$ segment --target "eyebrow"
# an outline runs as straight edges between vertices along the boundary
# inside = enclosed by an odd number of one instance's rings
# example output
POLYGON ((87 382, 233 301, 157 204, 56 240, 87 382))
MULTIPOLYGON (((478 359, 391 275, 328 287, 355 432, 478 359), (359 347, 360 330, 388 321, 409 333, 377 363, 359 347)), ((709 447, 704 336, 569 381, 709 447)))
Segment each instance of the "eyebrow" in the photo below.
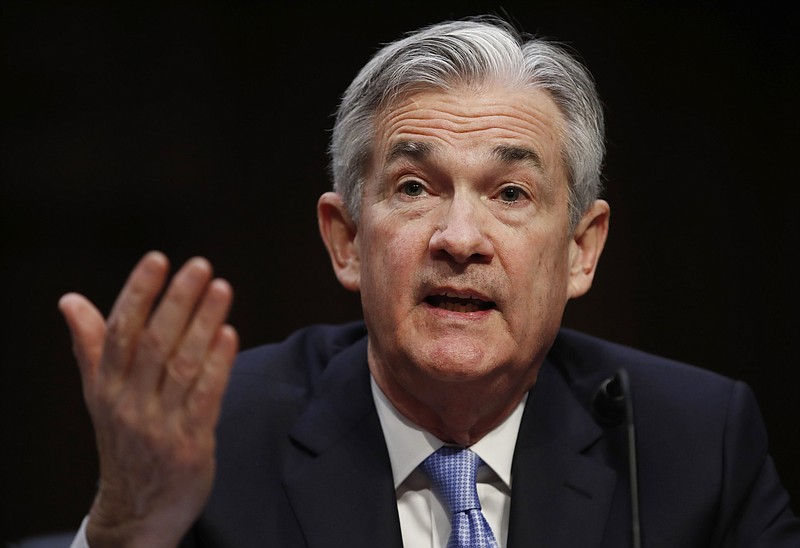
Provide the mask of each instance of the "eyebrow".
POLYGON ((386 156, 386 163, 387 165, 401 158, 408 158, 420 160, 427 158, 434 152, 435 148, 433 144, 419 141, 400 141, 393 145, 389 150, 386 156))
POLYGON ((543 169, 543 162, 541 157, 536 151, 523 147, 503 145, 498 145, 493 150, 493 155, 499 160, 507 164, 518 163, 518 162, 527 163, 540 170, 543 169))

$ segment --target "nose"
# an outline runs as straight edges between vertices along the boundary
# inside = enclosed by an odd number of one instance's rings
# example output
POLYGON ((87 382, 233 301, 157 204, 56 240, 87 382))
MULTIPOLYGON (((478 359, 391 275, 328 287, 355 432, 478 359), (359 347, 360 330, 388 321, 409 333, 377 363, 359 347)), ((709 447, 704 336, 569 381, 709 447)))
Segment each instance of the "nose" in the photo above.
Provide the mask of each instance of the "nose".
POLYGON ((443 209, 442 215, 438 220, 438 225, 429 242, 429 247, 434 256, 443 255, 458 263, 477 262, 490 262, 494 254, 494 248, 492 242, 487 233, 489 221, 479 202, 479 198, 456 194, 450 201, 442 205, 443 209))

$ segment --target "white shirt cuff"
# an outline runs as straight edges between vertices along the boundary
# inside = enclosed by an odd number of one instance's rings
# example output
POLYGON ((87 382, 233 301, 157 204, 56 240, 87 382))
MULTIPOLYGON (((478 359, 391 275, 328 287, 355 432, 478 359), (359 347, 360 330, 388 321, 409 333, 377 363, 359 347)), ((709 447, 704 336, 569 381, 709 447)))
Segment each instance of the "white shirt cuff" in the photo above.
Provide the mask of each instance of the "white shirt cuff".
POLYGON ((89 548, 89 547, 86 535, 86 528, 88 521, 88 515, 83 520, 79 529, 77 533, 70 546, 70 548, 89 548))

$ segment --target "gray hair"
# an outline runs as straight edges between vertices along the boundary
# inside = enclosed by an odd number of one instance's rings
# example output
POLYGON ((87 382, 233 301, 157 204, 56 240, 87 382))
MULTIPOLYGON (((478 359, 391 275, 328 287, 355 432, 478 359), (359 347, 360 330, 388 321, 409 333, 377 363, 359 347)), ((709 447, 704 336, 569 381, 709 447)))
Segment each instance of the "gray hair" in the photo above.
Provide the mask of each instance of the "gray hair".
POLYGON ((350 215, 358 222, 366 173, 372 154, 378 113, 408 94, 433 89, 445 91, 464 86, 477 87, 499 81, 517 89, 532 88, 546 91, 561 111, 565 123, 562 155, 568 176, 570 229, 574 229, 582 216, 602 192, 601 171, 605 149, 603 113, 591 74, 563 45, 541 38, 522 34, 500 18, 483 17, 447 22, 429 26, 385 46, 364 66, 344 93, 338 109, 330 143, 331 171, 335 191, 342 195, 350 215))

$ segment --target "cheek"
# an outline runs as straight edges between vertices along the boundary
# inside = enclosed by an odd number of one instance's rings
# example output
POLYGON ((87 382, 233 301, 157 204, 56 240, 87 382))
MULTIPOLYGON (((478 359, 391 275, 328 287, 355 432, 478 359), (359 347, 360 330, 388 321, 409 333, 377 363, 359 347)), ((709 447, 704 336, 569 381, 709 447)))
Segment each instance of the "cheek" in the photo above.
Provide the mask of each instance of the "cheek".
POLYGON ((401 223, 387 221, 370 226, 369 237, 362 239, 366 244, 362 249, 362 273, 369 279, 370 283, 377 292, 390 287, 399 288, 410 287, 414 273, 418 271, 427 249, 428 242, 421 230, 416 230, 413 223, 401 223))
POLYGON ((566 301, 568 262, 568 252, 564 242, 546 238, 535 238, 531 237, 526 239, 526 246, 500 254, 508 259, 504 262, 504 268, 508 276, 512 297, 523 307, 520 313, 540 317, 548 314, 550 308, 566 301))

